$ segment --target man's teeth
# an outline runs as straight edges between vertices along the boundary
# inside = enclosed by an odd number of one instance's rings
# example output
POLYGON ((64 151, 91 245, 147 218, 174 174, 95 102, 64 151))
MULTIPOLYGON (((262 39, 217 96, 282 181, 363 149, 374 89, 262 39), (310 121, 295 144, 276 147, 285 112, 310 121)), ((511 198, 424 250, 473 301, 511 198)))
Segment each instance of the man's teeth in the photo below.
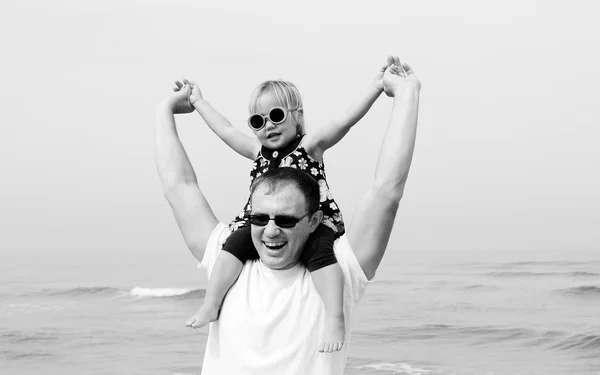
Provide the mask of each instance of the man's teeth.
POLYGON ((270 248, 279 248, 284 246, 285 244, 285 242, 264 242, 265 245, 270 248))

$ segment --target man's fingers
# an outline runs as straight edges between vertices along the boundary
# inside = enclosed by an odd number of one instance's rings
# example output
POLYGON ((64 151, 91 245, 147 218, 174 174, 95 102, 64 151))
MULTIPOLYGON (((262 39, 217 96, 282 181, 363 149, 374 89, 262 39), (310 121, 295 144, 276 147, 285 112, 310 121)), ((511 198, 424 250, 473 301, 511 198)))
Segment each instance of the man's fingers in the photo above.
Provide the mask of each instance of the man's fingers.
POLYGON ((178 91, 183 87, 183 84, 179 81, 175 80, 177 81, 174 81, 175 87, 173 87, 173 91, 177 92, 178 91))
POLYGON ((403 63, 400 59, 399 62, 399 64, 397 66, 399 71, 399 75, 403 76, 401 77, 406 77, 407 75, 407 74, 403 67, 403 63))
POLYGON ((401 75, 401 71, 400 68, 394 65, 393 65, 389 67, 389 73, 396 75, 401 75))
POLYGON ((407 75, 414 75, 414 72, 410 66, 405 62, 402 63, 402 68, 403 68, 407 75))
POLYGON ((387 58, 387 62, 386 66, 388 67, 394 64, 394 57, 390 55, 387 58))

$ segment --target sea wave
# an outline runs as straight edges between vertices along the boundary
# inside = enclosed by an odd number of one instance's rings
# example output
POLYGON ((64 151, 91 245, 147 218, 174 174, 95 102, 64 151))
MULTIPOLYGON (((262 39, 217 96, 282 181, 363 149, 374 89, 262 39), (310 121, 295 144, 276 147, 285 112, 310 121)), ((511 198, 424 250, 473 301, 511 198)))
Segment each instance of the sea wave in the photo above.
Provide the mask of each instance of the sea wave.
POLYGON ((463 286, 462 289, 467 290, 479 290, 484 291, 497 290, 501 289, 501 288, 497 286, 478 284, 468 284, 470 285, 463 286))
POLYGON ((131 289, 121 289, 113 287, 103 286, 97 287, 79 287, 60 290, 49 290, 38 293, 32 293, 24 294, 25 297, 33 295, 38 295, 54 297, 115 297, 146 298, 172 298, 183 299, 204 297, 205 289, 177 288, 148 288, 136 286, 131 289))
POLYGON ((562 340, 558 343, 552 346, 553 349, 566 350, 580 349, 581 350, 592 350, 597 351, 600 347, 600 335, 590 334, 575 334, 577 335, 572 335, 562 340))
POLYGON ((416 326, 387 328, 383 330, 367 332, 360 332, 360 334, 381 342, 396 342, 400 340, 412 341, 417 340, 436 340, 440 339, 461 341, 468 340, 474 345, 486 345, 506 341, 513 341, 523 346, 530 347, 539 347, 564 351, 569 350, 580 351, 596 350, 600 349, 600 335, 595 332, 579 333, 575 334, 571 332, 558 330, 536 330, 527 328, 487 326, 466 326, 434 324, 416 326))
POLYGON ((364 333, 368 336, 377 336, 377 340, 382 340, 397 341, 398 339, 413 340, 423 340, 445 338, 468 339, 485 340, 486 343, 507 340, 530 338, 535 336, 535 331, 529 329, 519 328, 507 328, 488 326, 461 326, 438 324, 428 324, 419 326, 386 328, 384 331, 373 331, 369 333, 364 333))
POLYGON ((591 285, 584 285, 582 286, 574 287, 566 289, 562 289, 558 290, 559 292, 570 295, 577 295, 596 296, 600 295, 600 287, 591 285))
POLYGON ((571 266, 584 265, 586 266, 592 264, 600 264, 600 260, 596 260, 576 261, 562 260, 564 261, 523 261, 500 263, 499 266, 503 267, 526 266, 533 266, 537 265, 546 266, 571 266))
POLYGON ((441 374, 441 370, 435 370, 419 368, 403 362, 399 363, 383 362, 374 363, 354 366, 355 369, 365 370, 368 369, 375 370, 375 371, 388 373, 392 372, 399 375, 413 375, 436 374, 441 374))
POLYGON ((119 289, 111 287, 77 287, 63 290, 53 291, 49 291, 44 294, 51 296, 73 296, 96 295, 106 295, 113 294, 119 291, 119 289))
POLYGON ((487 268, 491 267, 505 269, 512 269, 522 267, 527 267, 531 268, 532 266, 543 267, 555 267, 578 266, 590 266, 596 264, 600 264, 600 260, 572 261, 565 260, 563 261, 527 261, 505 262, 496 263, 484 262, 473 262, 451 263, 447 266, 463 266, 477 268, 487 268))
POLYGON ((47 352, 27 352, 25 353, 21 352, 17 352, 9 350, 4 351, 0 351, 0 355, 1 355, 7 359, 12 360, 38 360, 42 358, 51 357, 55 355, 47 352))
POLYGON ((16 344, 45 342, 58 340, 59 336, 58 332, 45 330, 37 332, 9 331, 9 332, 0 333, 0 342, 5 342, 9 344, 16 344))
POLYGON ((551 276, 574 277, 600 277, 600 273, 592 272, 579 271, 567 272, 546 272, 524 271, 497 271, 495 272, 489 272, 485 274, 486 276, 497 277, 544 277, 551 276))
POLYGON ((205 289, 197 289, 175 288, 145 288, 136 286, 128 292, 128 295, 132 297, 143 298, 174 298, 183 299, 192 298, 203 297, 205 293, 205 289))

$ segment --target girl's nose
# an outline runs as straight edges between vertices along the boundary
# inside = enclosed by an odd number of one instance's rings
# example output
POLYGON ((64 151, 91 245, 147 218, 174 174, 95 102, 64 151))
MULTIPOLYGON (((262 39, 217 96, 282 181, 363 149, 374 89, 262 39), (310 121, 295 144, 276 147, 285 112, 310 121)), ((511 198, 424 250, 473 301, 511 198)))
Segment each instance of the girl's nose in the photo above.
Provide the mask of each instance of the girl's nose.
POLYGON ((269 119, 264 120, 266 121, 265 128, 270 129, 276 128, 275 127, 276 125, 272 123, 269 119))

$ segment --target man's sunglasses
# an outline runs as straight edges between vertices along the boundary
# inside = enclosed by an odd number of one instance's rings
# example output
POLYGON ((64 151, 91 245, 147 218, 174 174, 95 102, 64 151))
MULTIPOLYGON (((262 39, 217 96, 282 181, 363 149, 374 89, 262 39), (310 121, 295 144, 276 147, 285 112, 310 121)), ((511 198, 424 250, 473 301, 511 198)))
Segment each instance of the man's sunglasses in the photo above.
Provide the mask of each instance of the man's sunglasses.
POLYGON ((306 214, 298 218, 293 216, 283 215, 279 215, 272 217, 266 214, 252 214, 249 216, 250 224, 258 226, 266 226, 270 220, 273 220, 278 227, 283 228, 292 228, 296 226, 296 224, 309 215, 307 212, 306 214))
POLYGON ((251 129, 257 131, 263 128, 266 124, 266 119, 269 119, 272 123, 276 125, 281 123, 285 121, 288 112, 300 110, 301 108, 288 110, 281 107, 273 107, 267 115, 258 114, 252 114, 248 119, 248 124, 251 129))

